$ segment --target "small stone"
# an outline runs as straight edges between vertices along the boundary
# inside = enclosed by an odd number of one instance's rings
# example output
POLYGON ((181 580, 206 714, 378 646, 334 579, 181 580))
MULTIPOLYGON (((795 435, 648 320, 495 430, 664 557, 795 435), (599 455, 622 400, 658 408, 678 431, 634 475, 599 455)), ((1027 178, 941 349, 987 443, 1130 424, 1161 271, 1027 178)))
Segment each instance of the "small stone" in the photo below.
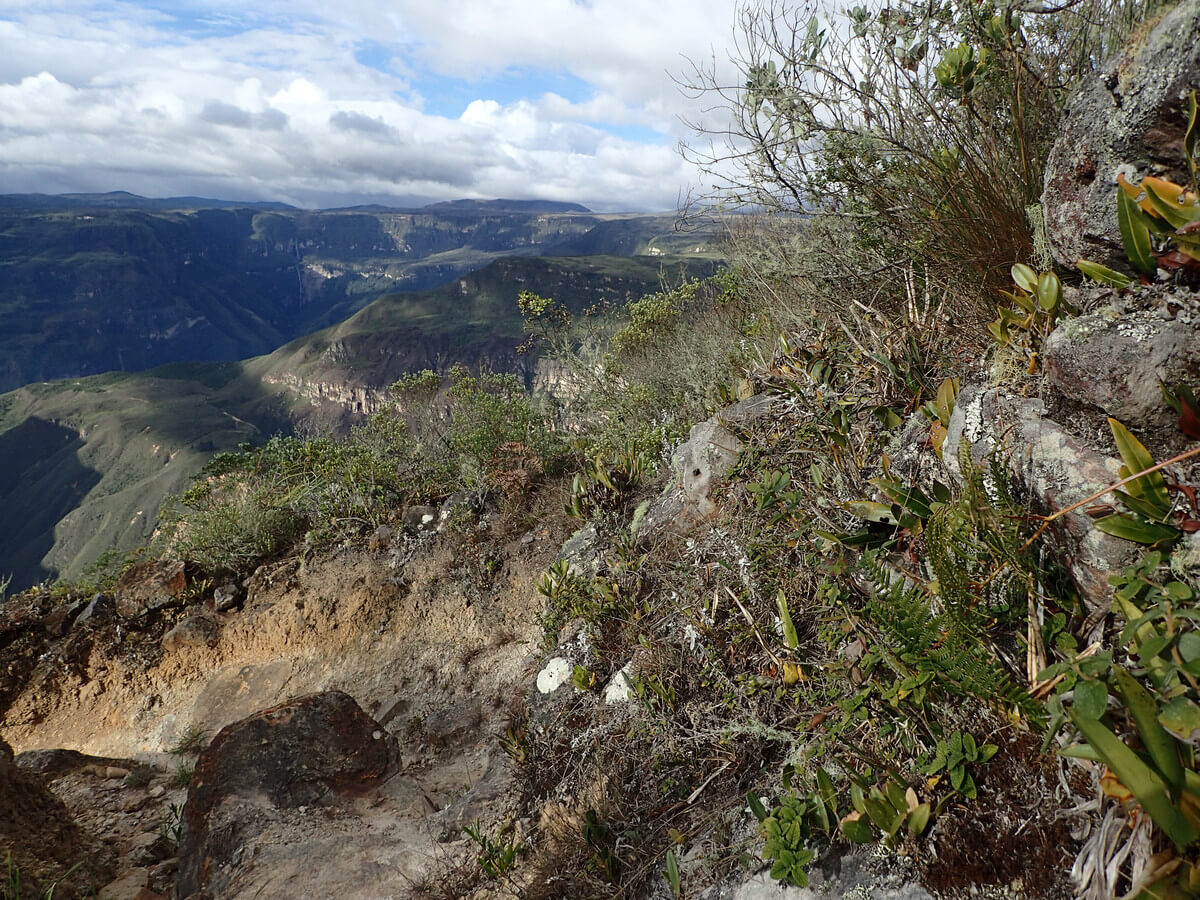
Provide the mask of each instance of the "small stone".
POLYGON ((150 797, 154 799, 158 799, 164 795, 166 791, 164 785, 158 784, 151 787, 148 793, 150 797))
POLYGON ((209 617, 202 615, 192 615, 181 620, 169 631, 163 636, 161 644, 164 650, 170 651, 192 646, 213 646, 217 641, 220 634, 219 625, 209 617))
POLYGON ((130 774, 130 770, 126 768, 115 766, 107 766, 104 770, 104 777, 111 779, 122 779, 126 777, 130 774))
POLYGON ((148 799, 145 795, 133 794, 124 800, 122 807, 125 812, 135 812, 139 810, 145 805, 148 799))
POLYGON ((95 624, 108 618, 115 614, 115 606, 111 597, 102 593, 97 593, 75 620, 76 626, 88 623, 95 624))
POLYGON ((213 608, 219 612, 227 611, 238 605, 244 597, 244 593, 238 584, 234 582, 228 582, 214 589, 213 598, 213 608))
POLYGON ((148 900, 161 896, 148 890, 150 873, 148 869, 142 868, 134 868, 121 877, 102 888, 97 896, 98 900, 148 900))
POLYGON ((150 831, 139 835, 134 839, 130 846, 129 857, 134 864, 140 866, 147 866, 152 865, 164 859, 170 854, 172 847, 170 842, 158 831, 150 831))

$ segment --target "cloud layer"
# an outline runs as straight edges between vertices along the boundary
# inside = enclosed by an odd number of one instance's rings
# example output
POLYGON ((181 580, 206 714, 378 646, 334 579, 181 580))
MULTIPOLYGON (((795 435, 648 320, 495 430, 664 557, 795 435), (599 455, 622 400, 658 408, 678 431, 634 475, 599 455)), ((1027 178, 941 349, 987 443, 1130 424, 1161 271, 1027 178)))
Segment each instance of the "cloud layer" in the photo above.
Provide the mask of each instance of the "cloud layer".
POLYGON ((155 196, 182 194, 280 200, 306 206, 498 196, 576 201, 600 210, 671 209, 696 176, 674 150, 690 106, 670 76, 688 70, 688 59, 720 59, 732 26, 735 0, 524 0, 388 0, 343 0, 339 2, 261 0, 250 13, 243 1, 210 0, 202 7, 164 0, 154 5, 103 0, 0 0, 0 191, 130 191, 155 196))

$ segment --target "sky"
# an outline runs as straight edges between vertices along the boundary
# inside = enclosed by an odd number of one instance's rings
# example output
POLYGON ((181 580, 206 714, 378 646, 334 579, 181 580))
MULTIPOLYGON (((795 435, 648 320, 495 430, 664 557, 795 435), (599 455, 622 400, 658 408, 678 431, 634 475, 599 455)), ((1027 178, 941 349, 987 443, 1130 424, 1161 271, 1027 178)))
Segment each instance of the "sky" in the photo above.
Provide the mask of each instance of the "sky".
POLYGON ((681 120, 703 118, 700 103, 680 90, 673 78, 688 74, 692 62, 721 63, 732 40, 736 0, 259 0, 121 2, 117 0, 0 0, 0 193, 126 190, 148 196, 199 195, 224 199, 275 200, 310 207, 497 197, 578 202, 598 211, 674 210, 699 177, 677 152, 677 142, 692 133, 681 120))

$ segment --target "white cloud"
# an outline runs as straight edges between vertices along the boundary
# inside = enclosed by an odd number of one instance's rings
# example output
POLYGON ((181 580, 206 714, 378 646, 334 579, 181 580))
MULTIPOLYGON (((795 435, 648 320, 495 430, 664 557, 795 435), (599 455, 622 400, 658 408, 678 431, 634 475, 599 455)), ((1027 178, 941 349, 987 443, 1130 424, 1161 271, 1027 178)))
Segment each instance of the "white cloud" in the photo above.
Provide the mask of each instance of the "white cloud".
POLYGON ((163 12, 144 5, 106 0, 43 0, 37 5, 0 0, 0 181, 6 190, 129 190, 150 194, 195 193, 284 200, 306 206, 408 198, 537 197, 581 202, 598 209, 661 209, 674 207, 680 191, 696 176, 672 149, 687 102, 667 74, 685 69, 684 56, 705 57, 729 35, 735 0, 664 0, 657 4, 619 0, 529 0, 521 4, 491 0, 346 0, 338 2, 264 0, 249 14, 242 0, 209 0, 203 8, 163 12), (422 94, 438 88, 440 78, 477 98, 442 116, 428 110, 422 94), (373 47, 375 68, 355 59, 364 47, 373 47), (540 71, 559 89, 538 87, 540 71))

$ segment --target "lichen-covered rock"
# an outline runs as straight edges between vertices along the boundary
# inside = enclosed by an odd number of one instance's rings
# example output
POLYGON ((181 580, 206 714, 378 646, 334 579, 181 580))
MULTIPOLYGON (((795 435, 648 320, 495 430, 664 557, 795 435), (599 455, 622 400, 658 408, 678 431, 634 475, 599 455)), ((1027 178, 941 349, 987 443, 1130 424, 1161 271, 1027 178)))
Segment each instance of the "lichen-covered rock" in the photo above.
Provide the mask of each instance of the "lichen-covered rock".
POLYGON ((1098 407, 1130 427, 1147 427, 1166 423, 1170 416, 1162 398, 1161 384, 1200 384, 1200 299, 1187 292, 1174 292, 1164 289, 1144 289, 1141 308, 1122 310, 1110 305, 1063 322, 1048 336, 1043 347, 1043 361, 1048 379, 1066 396, 1098 407))
POLYGON ((639 534, 650 535, 668 530, 677 534, 685 534, 714 516, 718 507, 711 494, 734 467, 744 446, 741 440, 724 426, 712 419, 693 427, 688 440, 677 448, 671 459, 672 480, 662 495, 654 501, 639 523, 639 534))
POLYGON ((224 897, 251 840, 270 827, 281 811, 309 807, 332 807, 376 785, 396 769, 400 760, 394 740, 347 695, 341 692, 333 691, 304 697, 258 713, 222 729, 198 759, 189 788, 179 855, 178 896, 224 897))
POLYGON ((1046 166, 1042 201, 1051 250, 1060 264, 1072 267, 1081 256, 1117 268, 1128 269, 1119 234, 1116 215, 1116 175, 1123 170, 1132 181, 1150 174, 1186 184, 1187 172, 1181 143, 1186 126, 1186 96, 1200 85, 1200 0, 1185 0, 1134 41, 1121 55, 1108 61, 1099 73, 1082 83, 1072 97, 1046 166))
POLYGON ((572 573, 581 576, 589 576, 594 575, 598 567, 601 554, 601 545, 599 535, 595 524, 590 523, 573 534, 566 542, 561 549, 559 558, 565 562, 572 573))
POLYGON ((712 494, 736 465, 744 444, 731 428, 742 428, 770 414, 772 400, 766 395, 755 395, 725 408, 714 416, 692 428, 688 439, 677 447, 671 458, 672 479, 662 494, 652 502, 647 510, 636 515, 634 531, 640 536, 651 536, 667 532, 684 536, 713 518, 718 508, 712 494))
MULTIPOLYGON (((967 441, 973 460, 981 463, 997 453, 1019 487, 1029 494, 1035 513, 1050 514, 1071 506, 1119 479, 1119 462, 1093 449, 1046 415, 1045 403, 1036 399, 1009 396, 999 390, 972 385, 962 390, 949 426, 942 454, 949 468, 957 474, 959 447, 967 441)), ((1108 577, 1132 561, 1136 545, 1100 532, 1081 509, 1057 519, 1048 536, 1058 543, 1081 598, 1091 608, 1103 608, 1112 599, 1108 577)))
POLYGON ((864 848, 829 857, 808 868, 809 886, 805 888, 794 887, 771 879, 766 868, 750 873, 737 873, 701 893, 699 900, 829 900, 851 897, 867 900, 930 900, 931 896, 905 869, 894 857, 879 856, 864 848))

